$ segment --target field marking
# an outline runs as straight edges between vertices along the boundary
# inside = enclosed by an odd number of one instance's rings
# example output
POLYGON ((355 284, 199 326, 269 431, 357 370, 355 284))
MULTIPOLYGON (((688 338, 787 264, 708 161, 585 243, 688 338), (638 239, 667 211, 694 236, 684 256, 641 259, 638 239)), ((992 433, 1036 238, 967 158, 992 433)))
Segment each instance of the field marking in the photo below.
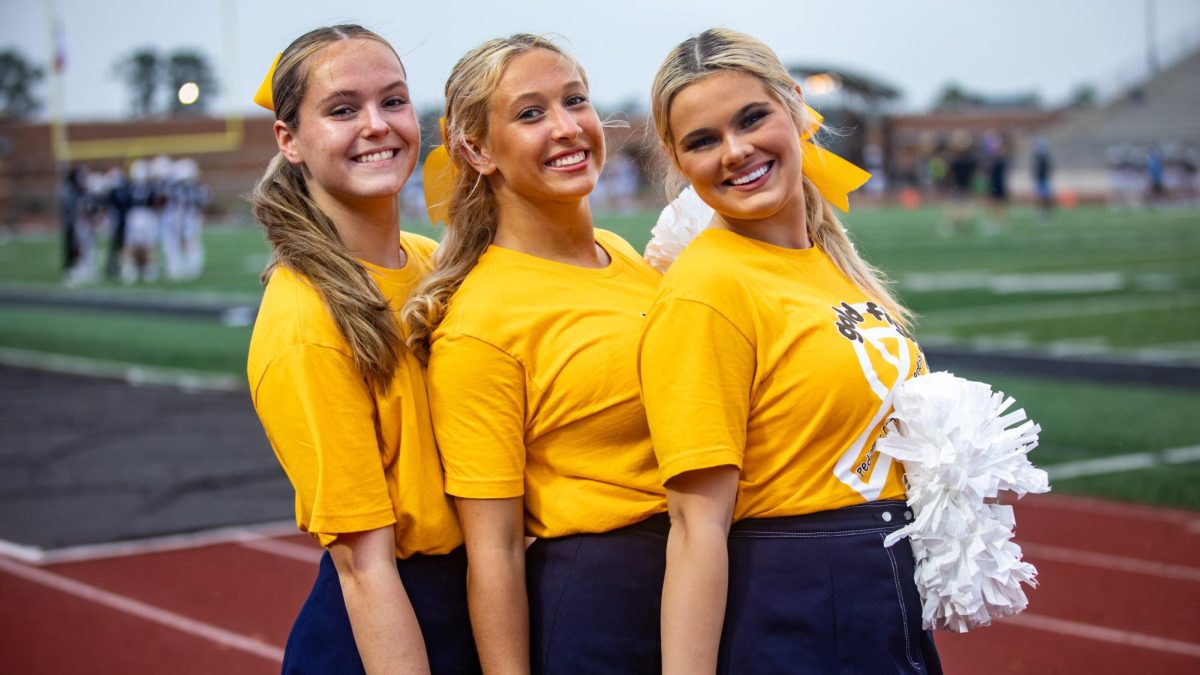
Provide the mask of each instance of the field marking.
POLYGON ((283 663, 283 649, 256 639, 109 591, 51 572, 27 566, 20 563, 0 558, 0 571, 117 611, 131 615, 234 649, 278 663, 283 663))
POLYGON ((1186 294, 1172 294, 1168 297, 1124 296, 1064 300, 981 306, 927 312, 919 318, 922 324, 927 321, 937 326, 970 325, 976 324, 1099 316, 1129 312, 1200 307, 1200 292, 1186 294))
POLYGON ((1152 468, 1159 466, 1188 463, 1200 461, 1200 445, 1150 452, 1136 453, 1084 460, 1043 467, 1052 481, 1152 468))
POLYGON ((1114 644, 1181 655, 1194 658, 1200 658, 1200 644, 1192 643, 1118 629, 1045 616, 1026 613, 1001 619, 1000 622, 1011 625, 1114 644))
POLYGON ((298 532, 294 521, 278 521, 256 525, 218 528, 190 533, 168 535, 140 539, 73 546, 56 549, 43 549, 39 547, 0 540, 0 554, 37 566, 148 554, 191 549, 223 544, 240 543, 273 537, 292 535, 298 532))
POLYGON ((1171 524, 1200 531, 1200 517, 1194 512, 1178 509, 1102 499, 1098 498, 1058 494, 1051 493, 1029 497, 1018 502, 1021 509, 1036 509, 1066 511, 1091 515, 1101 515, 1109 517, 1171 524))
POLYGON ((133 386, 151 385, 173 387, 184 391, 225 392, 240 392, 248 388, 245 379, 241 377, 171 368, 159 367, 10 348, 0 346, 0 365, 5 365, 60 373, 122 380, 133 386))
POLYGON ((1200 583, 1200 568, 1164 563, 1156 561, 1087 551, 1072 548, 1036 543, 1019 542, 1021 549, 1034 558, 1107 570, 1131 573, 1200 583))
POLYGON ((324 553, 321 549, 276 539, 254 539, 238 542, 238 545, 250 549, 278 556, 315 564, 319 563, 324 553))

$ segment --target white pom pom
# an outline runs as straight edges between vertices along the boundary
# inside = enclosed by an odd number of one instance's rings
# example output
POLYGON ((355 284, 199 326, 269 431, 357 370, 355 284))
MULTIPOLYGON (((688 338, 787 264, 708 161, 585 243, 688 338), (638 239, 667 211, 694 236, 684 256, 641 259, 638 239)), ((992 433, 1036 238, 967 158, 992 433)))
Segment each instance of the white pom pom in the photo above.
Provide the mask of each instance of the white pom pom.
POLYGON ((1004 413, 1015 401, 985 385, 942 372, 911 379, 899 386, 894 396, 893 431, 877 441, 876 449, 904 464, 909 504, 914 513, 914 522, 886 537, 885 546, 909 536, 917 565, 916 582, 923 599, 923 620, 926 628, 947 628, 961 633, 994 619, 1019 613, 1028 605, 1021 583, 1036 586, 1034 566, 1021 560, 1021 549, 1011 541, 1015 524, 1011 507, 991 503, 1002 490, 1021 495, 1049 491, 1047 474, 1030 463, 1025 455, 1036 446, 1040 427, 1026 418, 1024 410, 1004 413))
POLYGON ((715 211, 702 201, 691 187, 686 187, 677 198, 664 208, 651 232, 652 238, 645 250, 645 258, 650 264, 661 272, 665 272, 670 265, 694 238, 710 226, 715 211))

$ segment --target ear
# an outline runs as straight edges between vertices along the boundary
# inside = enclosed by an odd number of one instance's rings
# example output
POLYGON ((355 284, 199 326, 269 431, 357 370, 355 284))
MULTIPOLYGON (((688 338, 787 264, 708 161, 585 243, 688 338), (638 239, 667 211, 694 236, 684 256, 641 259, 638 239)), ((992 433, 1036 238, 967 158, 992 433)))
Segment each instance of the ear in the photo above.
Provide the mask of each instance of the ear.
POLYGON ((490 151, 486 145, 482 145, 472 140, 467 139, 460 147, 460 155, 480 174, 484 176, 489 176, 497 171, 497 165, 491 160, 490 151))
POLYGON ((802 89, 800 85, 796 84, 794 88, 795 95, 798 101, 803 105, 805 101, 802 89))
POLYGON ((302 164, 303 160, 296 135, 288 127, 283 121, 276 120, 273 127, 273 130, 279 151, 287 161, 293 164, 302 164))

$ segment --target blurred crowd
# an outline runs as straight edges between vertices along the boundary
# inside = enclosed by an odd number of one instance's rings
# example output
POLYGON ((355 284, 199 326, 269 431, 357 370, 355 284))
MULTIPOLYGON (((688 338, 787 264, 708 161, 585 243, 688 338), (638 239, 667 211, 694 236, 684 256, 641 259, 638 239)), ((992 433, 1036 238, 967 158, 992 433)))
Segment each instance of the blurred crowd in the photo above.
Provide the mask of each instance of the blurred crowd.
POLYGON ((1200 167, 1200 153, 1196 148, 1177 143, 1167 143, 1141 147, 1129 144, 1115 145, 1106 149, 1106 158, 1111 180, 1110 205, 1115 208, 1153 206, 1176 203, 1195 204, 1200 197, 1200 177, 1197 172, 1200 167))
POLYGON ((199 276, 204 266, 204 251, 202 239, 203 209, 211 198, 211 190, 201 182, 198 164, 190 158, 174 160, 164 155, 149 160, 141 159, 131 162, 127 172, 118 167, 99 170, 79 165, 70 168, 60 194, 61 220, 63 227, 65 281, 69 285, 84 285, 98 282, 102 276, 129 284, 155 281, 162 275, 171 280, 189 280, 199 276), (101 262, 100 242, 108 239, 106 258, 101 262))

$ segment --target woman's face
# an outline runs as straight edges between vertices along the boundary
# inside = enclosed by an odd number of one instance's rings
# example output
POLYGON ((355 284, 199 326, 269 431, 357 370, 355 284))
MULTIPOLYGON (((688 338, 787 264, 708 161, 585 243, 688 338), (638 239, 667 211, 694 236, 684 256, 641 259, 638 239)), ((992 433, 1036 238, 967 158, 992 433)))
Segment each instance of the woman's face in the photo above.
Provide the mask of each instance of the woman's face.
POLYGON ((395 197, 413 171, 419 155, 420 135, 415 113, 410 103, 404 70, 396 55, 385 45, 372 39, 350 39, 334 42, 315 57, 308 75, 307 88, 299 110, 299 118, 295 129, 289 130, 280 122, 276 122, 276 132, 281 150, 289 161, 303 165, 309 188, 319 201, 326 194, 342 202, 395 197))
POLYGON ((582 75, 569 58, 546 49, 536 49, 514 57, 509 63, 490 102, 487 137, 478 147, 478 156, 471 161, 492 183, 498 194, 509 192, 527 201, 572 201, 584 198, 594 189, 604 161, 605 147, 601 123, 590 101, 582 75))
POLYGON ((802 163, 799 134, 788 110, 758 78, 740 71, 720 71, 686 87, 675 95, 669 111, 669 118, 674 137, 672 150, 679 168, 690 182, 700 198, 732 225, 752 226, 756 220, 802 218, 804 206, 801 172, 802 163))

